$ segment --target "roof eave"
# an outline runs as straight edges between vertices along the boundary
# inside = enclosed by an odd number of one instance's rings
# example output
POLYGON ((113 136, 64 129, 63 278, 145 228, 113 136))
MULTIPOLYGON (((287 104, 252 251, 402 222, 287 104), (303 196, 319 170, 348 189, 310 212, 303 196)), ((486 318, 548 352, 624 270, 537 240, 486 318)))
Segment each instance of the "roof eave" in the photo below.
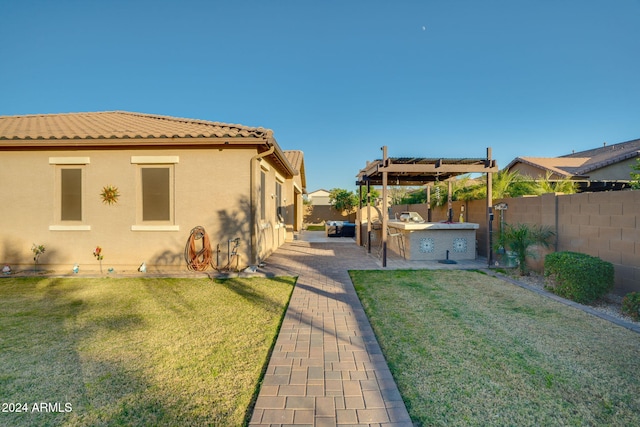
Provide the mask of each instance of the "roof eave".
POLYGON ((272 157, 275 161, 277 163, 281 166, 282 170, 287 176, 289 178, 293 177, 296 173, 296 171, 291 164, 284 153, 284 152, 273 137, 270 137, 268 143, 269 146, 274 146, 275 148, 274 153, 267 157, 272 157))
POLYGON ((640 150, 633 151, 627 152, 615 157, 589 165, 583 169, 579 169, 579 172, 582 174, 608 166, 612 164, 618 163, 625 160, 636 157, 640 157, 640 150))
POLYGON ((126 138, 72 138, 50 139, 0 139, 0 148, 20 150, 36 150, 56 148, 90 149, 105 148, 115 148, 135 146, 138 147, 174 147, 199 146, 203 147, 212 146, 244 146, 269 145, 268 141, 260 138, 242 137, 227 137, 151 138, 126 138))
POLYGON ((519 157, 510 162, 504 170, 509 170, 518 163, 522 163, 545 171, 570 178, 577 175, 572 174, 564 170, 559 166, 554 167, 550 167, 533 162, 528 160, 524 158, 519 157))

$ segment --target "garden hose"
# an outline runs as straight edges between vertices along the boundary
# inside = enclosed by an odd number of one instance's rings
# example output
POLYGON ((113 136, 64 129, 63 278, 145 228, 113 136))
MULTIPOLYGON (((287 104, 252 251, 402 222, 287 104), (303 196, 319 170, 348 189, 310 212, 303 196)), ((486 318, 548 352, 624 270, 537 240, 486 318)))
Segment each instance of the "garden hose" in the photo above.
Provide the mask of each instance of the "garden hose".
POLYGON ((184 254, 188 269, 195 271, 204 271, 211 264, 212 258, 212 251, 209 237, 203 226, 197 226, 191 230, 190 235, 187 241, 184 254), (196 241, 202 239, 202 247, 198 251, 196 248, 196 241))

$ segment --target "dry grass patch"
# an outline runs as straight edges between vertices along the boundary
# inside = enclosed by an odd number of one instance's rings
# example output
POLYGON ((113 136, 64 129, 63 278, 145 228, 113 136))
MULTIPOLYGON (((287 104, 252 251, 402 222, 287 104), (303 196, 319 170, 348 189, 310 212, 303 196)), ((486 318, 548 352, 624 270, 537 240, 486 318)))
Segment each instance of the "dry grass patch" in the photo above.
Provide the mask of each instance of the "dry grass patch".
POLYGON ((216 282, 206 279, 73 279, 14 278, 0 280, 0 386, 2 402, 27 403, 28 413, 0 413, 0 424, 16 426, 183 425, 211 425, 242 426, 253 399, 295 282, 295 278, 263 279, 230 279, 216 282), (43 413, 33 412, 33 404, 39 402, 58 402, 71 405, 71 412, 43 413))
POLYGON ((610 425, 619 426, 640 425, 640 336, 628 330, 494 278, 475 272, 451 271, 351 271, 351 276, 414 422, 422 426, 585 425, 610 425))

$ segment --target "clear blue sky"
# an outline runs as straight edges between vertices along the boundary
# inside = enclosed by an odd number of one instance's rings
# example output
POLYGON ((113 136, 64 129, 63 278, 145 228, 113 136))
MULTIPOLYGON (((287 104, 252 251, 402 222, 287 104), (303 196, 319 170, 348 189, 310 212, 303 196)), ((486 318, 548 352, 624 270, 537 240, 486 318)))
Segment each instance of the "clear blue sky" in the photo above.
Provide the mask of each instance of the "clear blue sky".
POLYGON ((355 189, 355 175, 368 161, 381 157, 380 147, 387 144, 390 156, 441 157, 483 157, 489 145, 501 168, 517 156, 548 157, 640 138, 640 0, 434 0, 248 1, 0 0, 0 115, 120 110, 176 116, 272 128, 282 149, 301 149, 305 154, 308 190, 339 188, 355 189))

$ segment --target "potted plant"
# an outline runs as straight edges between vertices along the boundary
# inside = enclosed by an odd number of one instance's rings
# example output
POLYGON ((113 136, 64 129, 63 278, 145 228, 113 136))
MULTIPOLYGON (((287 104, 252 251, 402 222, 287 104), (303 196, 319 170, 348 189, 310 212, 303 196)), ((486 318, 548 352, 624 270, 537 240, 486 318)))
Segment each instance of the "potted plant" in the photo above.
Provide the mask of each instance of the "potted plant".
POLYGON ((506 248, 508 259, 511 251, 518 265, 520 275, 524 276, 529 274, 526 261, 528 257, 536 258, 537 254, 530 249, 534 246, 539 245, 546 248, 550 246, 551 239, 555 234, 549 227, 545 226, 522 224, 511 225, 505 224, 497 243, 498 247, 506 248))

